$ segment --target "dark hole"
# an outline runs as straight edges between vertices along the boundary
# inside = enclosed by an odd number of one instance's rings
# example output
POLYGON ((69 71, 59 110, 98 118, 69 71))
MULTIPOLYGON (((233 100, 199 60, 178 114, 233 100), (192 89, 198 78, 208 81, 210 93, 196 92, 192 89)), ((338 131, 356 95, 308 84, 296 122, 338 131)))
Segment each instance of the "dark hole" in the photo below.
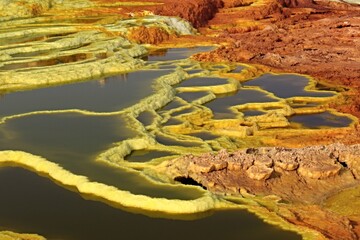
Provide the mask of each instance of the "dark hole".
POLYGON ((339 162, 344 168, 348 168, 348 164, 347 166, 346 162, 339 162))
POLYGON ((258 153, 258 150, 254 148, 248 148, 246 151, 247 154, 254 154, 258 153))
POLYGON ((198 182, 193 179, 194 178, 189 177, 177 176, 179 177, 175 177, 174 180, 181 183, 186 185, 190 185, 199 186, 206 190, 207 188, 198 182))

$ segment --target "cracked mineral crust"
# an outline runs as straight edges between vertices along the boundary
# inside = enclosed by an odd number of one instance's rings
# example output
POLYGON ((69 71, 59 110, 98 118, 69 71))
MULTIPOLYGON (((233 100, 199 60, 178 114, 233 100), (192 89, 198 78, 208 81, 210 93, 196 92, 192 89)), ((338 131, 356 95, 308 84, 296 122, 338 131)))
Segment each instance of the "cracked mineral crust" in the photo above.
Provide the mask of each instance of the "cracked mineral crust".
POLYGON ((359 183, 358 176, 359 170, 358 166, 360 159, 360 144, 348 146, 340 144, 334 144, 326 146, 314 146, 294 149, 278 147, 266 147, 255 149, 251 149, 241 150, 229 153, 225 149, 216 154, 207 153, 199 156, 189 155, 169 161, 158 167, 160 171, 174 178, 181 177, 189 177, 193 179, 201 185, 213 192, 222 193, 234 194, 234 189, 246 189, 249 193, 257 195, 276 195, 287 201, 315 203, 345 188, 353 186, 359 183))

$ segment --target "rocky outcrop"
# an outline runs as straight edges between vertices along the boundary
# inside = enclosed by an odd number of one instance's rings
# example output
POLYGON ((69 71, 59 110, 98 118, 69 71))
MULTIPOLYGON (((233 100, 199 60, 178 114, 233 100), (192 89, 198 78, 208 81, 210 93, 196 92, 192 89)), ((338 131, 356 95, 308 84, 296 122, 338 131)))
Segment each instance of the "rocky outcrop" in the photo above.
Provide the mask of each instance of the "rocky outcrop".
POLYGON ((179 1, 167 2, 163 5, 159 6, 154 12, 158 15, 169 16, 178 16, 187 20, 192 23, 194 27, 198 27, 203 26, 207 23, 208 20, 212 18, 218 10, 220 8, 224 5, 221 0, 195 0, 197 1, 189 0, 185 0, 183 1, 179 1))
POLYGON ((253 196, 277 195, 283 200, 274 205, 259 201, 261 206, 274 213, 286 221, 300 227, 314 230, 319 233, 318 239, 341 239, 352 240, 359 239, 360 231, 358 225, 360 221, 357 215, 351 211, 351 215, 339 214, 321 204, 327 198, 331 195, 337 196, 339 191, 352 186, 358 186, 360 177, 360 144, 354 145, 333 144, 326 146, 316 146, 293 149, 280 147, 249 148, 230 153, 223 149, 215 154, 207 153, 199 156, 189 155, 166 162, 158 167, 158 171, 164 173, 178 181, 187 184, 196 184, 216 193, 239 196, 246 198, 253 196))
POLYGON ((231 194, 239 194, 241 190, 245 190, 249 193, 257 195, 270 195, 274 194, 285 200, 293 202, 302 202, 315 203, 347 187, 353 186, 359 183, 360 175, 360 167, 358 167, 360 160, 360 145, 347 146, 340 144, 335 144, 327 146, 315 146, 296 149, 266 147, 254 149, 251 148, 228 153, 225 149, 216 154, 207 153, 199 156, 189 155, 167 162, 159 167, 160 171, 164 172, 175 179, 190 178, 197 182, 212 192, 231 194))
POLYGON ((141 26, 139 27, 134 29, 130 31, 129 32, 127 36, 129 39, 140 44, 145 44, 143 43, 152 44, 157 44, 169 39, 170 35, 167 31, 161 28, 155 27, 149 27, 141 26))

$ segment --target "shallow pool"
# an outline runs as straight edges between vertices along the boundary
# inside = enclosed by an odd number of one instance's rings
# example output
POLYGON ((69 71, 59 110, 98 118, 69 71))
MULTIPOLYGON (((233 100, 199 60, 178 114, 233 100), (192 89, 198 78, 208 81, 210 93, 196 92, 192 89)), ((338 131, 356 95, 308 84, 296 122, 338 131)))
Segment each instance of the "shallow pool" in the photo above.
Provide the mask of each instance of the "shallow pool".
POLYGON ((0 217, 1 229, 13 230, 20 232, 35 232, 43 235, 50 239, 82 240, 115 239, 175 239, 179 240, 188 239, 210 239, 216 240, 221 239, 238 239, 243 237, 250 240, 275 239, 280 240, 301 239, 299 235, 270 226, 246 211, 225 211, 211 212, 199 215, 182 216, 187 220, 175 220, 176 216, 166 216, 170 219, 149 217, 141 214, 134 214, 102 203, 100 199, 94 199, 90 196, 81 196, 77 193, 65 189, 44 178, 23 169, 6 167, 0 169, 0 191, 4 193, 0 199, 1 212, 0 217))

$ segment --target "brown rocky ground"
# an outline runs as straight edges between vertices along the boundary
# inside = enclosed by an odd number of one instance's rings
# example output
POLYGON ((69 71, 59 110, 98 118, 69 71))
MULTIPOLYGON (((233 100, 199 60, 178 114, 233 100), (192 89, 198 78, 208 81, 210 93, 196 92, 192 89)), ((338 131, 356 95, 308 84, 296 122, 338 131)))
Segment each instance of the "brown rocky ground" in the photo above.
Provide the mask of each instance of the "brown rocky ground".
POLYGON ((313 229, 319 232, 327 239, 358 239, 360 232, 358 228, 358 219, 353 216, 342 216, 318 205, 329 196, 349 187, 358 185, 360 177, 360 145, 350 145, 335 144, 326 146, 315 146, 296 149, 263 147, 255 149, 251 148, 229 153, 224 149, 217 154, 206 154, 199 156, 188 155, 165 163, 160 170, 176 180, 186 184, 197 184, 215 193, 237 195, 252 194, 258 196, 276 195, 289 204, 280 204, 274 211, 288 222, 313 229))
POLYGON ((360 145, 353 145, 333 144, 325 146, 316 146, 294 149, 279 147, 248 148, 231 153, 223 150, 216 154, 209 153, 198 156, 189 155, 167 162, 165 167, 168 175, 179 181, 193 180, 205 188, 213 192, 233 194, 238 194, 244 191, 254 195, 269 195, 274 194, 280 197, 284 200, 295 203, 314 203, 321 202, 329 196, 345 188, 359 184, 360 174, 359 158, 360 154, 360 145))

